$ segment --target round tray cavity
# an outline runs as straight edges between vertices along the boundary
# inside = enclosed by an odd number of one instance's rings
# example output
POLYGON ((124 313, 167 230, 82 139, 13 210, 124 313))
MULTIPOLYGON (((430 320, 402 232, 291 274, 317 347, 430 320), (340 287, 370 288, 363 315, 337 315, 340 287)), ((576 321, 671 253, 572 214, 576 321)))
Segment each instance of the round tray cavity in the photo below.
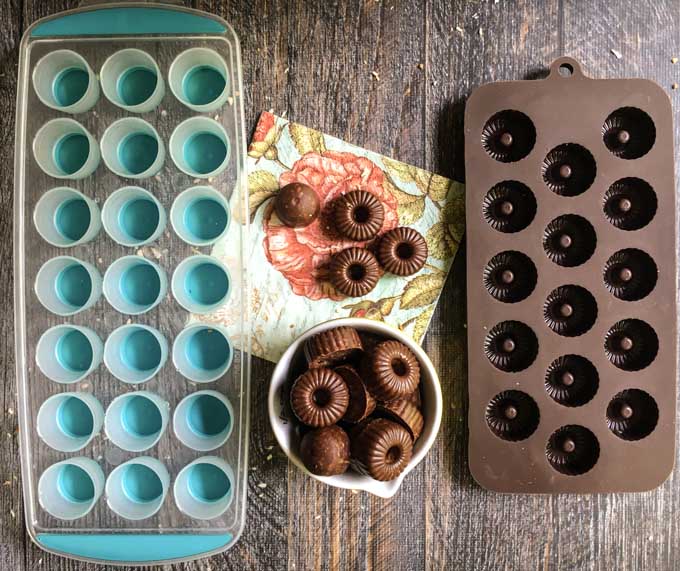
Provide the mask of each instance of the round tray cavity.
POLYGON ((611 185, 604 195, 603 208, 605 216, 610 223, 617 228, 628 231, 637 230, 647 225, 655 216, 657 209, 657 197, 651 186, 643 180, 635 177, 626 177, 618 180, 611 185))
POLYGON ((593 184, 596 174, 596 164, 592 155, 586 148, 574 143, 566 143, 553 148, 544 158, 542 166, 542 175, 545 183, 549 189, 559 195, 571 197, 579 195, 586 191, 593 184))
POLYGON ((493 397, 487 406, 485 415, 487 424, 493 433, 502 440, 515 441, 524 440, 534 433, 539 424, 540 416, 539 409, 533 398, 524 392, 513 390, 506 390, 493 397))
POLYGON ((527 368, 534 362, 538 352, 538 340, 532 329, 524 323, 510 320, 502 322, 493 327, 485 338, 484 347, 485 354, 493 366, 505 372, 518 372, 527 368))
POLYGON ((558 429, 550 436, 546 448, 546 456, 551 466, 557 471, 563 474, 573 476, 584 474, 594 467, 597 462, 600 454, 600 448, 597 438, 589 429, 578 425, 567 425, 558 429))
POLYGON ((564 406, 575 407, 584 405, 594 397, 599 387, 599 377, 596 367, 587 359, 579 355, 569 354, 555 359, 548 367, 545 378, 545 389, 549 396, 556 402, 564 406))
POLYGON ((658 422, 659 413, 657 403, 647 392, 637 389, 627 389, 616 394, 608 405, 606 414, 608 428, 620 439, 632 441, 642 439, 652 433, 658 422))
POLYGON ((574 267, 582 264, 588 260, 595 251, 597 240, 595 230, 588 220, 578 215, 572 214, 566 214, 554 219, 546 226, 543 236, 543 247, 549 259, 558 265, 565 267, 574 267))
POLYGON ((535 287, 537 279, 537 270, 531 259, 523 253, 516 251, 505 251, 493 256, 484 269, 484 284, 490 295, 501 302, 514 303, 525 299, 531 294, 535 287))
POLYGON ((626 301, 637 301, 647 296, 654 288, 657 282, 658 274, 658 269, 653 259, 647 253, 638 249, 631 248, 618 251, 609 258, 605 264, 603 274, 605 286, 617 298, 626 301))
POLYGON ((649 152, 653 146, 656 138, 656 129, 653 121, 647 113, 635 107, 623 107, 616 110, 609 115, 602 126, 602 136, 605 145, 611 153, 620 158, 629 160, 640 158, 649 152))
POLYGON ((514 233, 525 229, 534 219, 537 208, 536 200, 531 190, 521 182, 509 180, 497 184, 490 189, 484 198, 483 205, 484 217, 491 227, 498 231, 505 233, 514 233))
POLYGON ((658 338, 653 328, 644 321, 637 319, 624 319, 616 323, 610 328, 605 336, 604 346, 606 355, 610 362, 618 368, 627 371, 637 371, 643 369, 652 363, 658 352, 659 345, 658 338))
POLYGON ((486 152, 495 160, 506 163, 519 161, 528 155, 534 147, 536 139, 536 130, 530 118, 525 114, 515 110, 504 110, 493 115, 486 123, 482 131, 481 142, 486 152))
POLYGON ((553 290, 547 297, 543 308, 544 318, 547 325, 557 334, 568 337, 573 337, 581 335, 590 329, 597 319, 597 304, 591 293, 583 287, 575 285, 563 285, 553 290))

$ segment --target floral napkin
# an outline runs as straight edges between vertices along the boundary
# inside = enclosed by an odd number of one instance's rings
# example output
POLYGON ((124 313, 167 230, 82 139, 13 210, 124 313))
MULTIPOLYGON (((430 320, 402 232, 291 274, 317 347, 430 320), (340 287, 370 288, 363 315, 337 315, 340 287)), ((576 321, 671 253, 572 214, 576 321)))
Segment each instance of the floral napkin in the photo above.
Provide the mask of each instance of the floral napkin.
MULTIPOLYGON (((420 343, 427 329, 464 231, 464 187, 459 183, 358 147, 266 112, 261 115, 248 151, 248 180, 251 221, 250 246, 245 259, 251 276, 252 354, 276 362, 291 342, 308 328, 334 318, 353 316, 381 320, 404 331, 420 343), (334 253, 359 244, 327 236, 318 221, 305 228, 290 228, 282 224, 273 210, 272 200, 280 187, 292 182, 303 182, 317 191, 323 210, 338 196, 357 189, 367 190, 379 198, 386 209, 383 232, 398 226, 412 226, 425 237, 429 248, 429 257, 424 268, 415 275, 404 277, 384 274, 372 292, 361 298, 349 298, 336 291, 325 278, 325 267, 334 253)), ((235 344, 239 345, 237 315, 228 305, 208 317, 209 321, 223 324, 232 333, 235 344)), ((236 264, 233 238, 228 235, 215 247, 214 254, 230 265, 236 264)), ((238 221, 234 221, 229 232, 234 232, 238 221)))

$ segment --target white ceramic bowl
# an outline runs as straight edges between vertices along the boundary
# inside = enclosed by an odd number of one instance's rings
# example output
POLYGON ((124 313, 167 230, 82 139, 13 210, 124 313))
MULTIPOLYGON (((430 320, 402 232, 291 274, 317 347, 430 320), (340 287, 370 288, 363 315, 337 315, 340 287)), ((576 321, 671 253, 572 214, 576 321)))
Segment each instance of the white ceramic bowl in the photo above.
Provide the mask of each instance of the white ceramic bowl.
POLYGON ((326 484, 340 488, 362 490, 387 499, 395 495, 407 474, 414 469, 427 453, 431 447, 439 430, 442 414, 442 394, 438 376, 429 358, 420 346, 402 332, 384 323, 362 318, 343 318, 322 323, 308 330, 292 343, 282 356, 273 373, 268 396, 268 408, 271 426, 280 446, 295 465, 310 476, 326 484), (346 326, 398 340, 410 348, 419 361, 421 372, 422 410, 424 418, 424 427, 420 437, 415 444, 411 460, 404 471, 396 479, 386 482, 382 482, 350 470, 343 474, 334 476, 318 476, 310 473, 305 467, 299 455, 299 437, 296 430, 298 422, 290 417, 290 408, 285 406, 288 393, 291 368, 299 367, 304 361, 303 346, 306 339, 320 332, 341 326, 346 326))

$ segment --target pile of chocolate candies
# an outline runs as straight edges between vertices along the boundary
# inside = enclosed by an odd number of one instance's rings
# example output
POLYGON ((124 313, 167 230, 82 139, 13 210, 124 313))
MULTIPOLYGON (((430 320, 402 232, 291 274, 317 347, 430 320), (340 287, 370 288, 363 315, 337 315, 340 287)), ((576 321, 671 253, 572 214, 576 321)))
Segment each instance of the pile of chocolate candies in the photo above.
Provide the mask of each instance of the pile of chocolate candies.
MULTIPOLYGON (((329 279, 336 290, 350 297, 358 297, 368 294, 377 284, 383 270, 399 276, 411 275, 419 271, 424 265, 428 255, 427 243, 419 232, 409 227, 396 227, 381 236, 373 250, 363 247, 351 247, 339 252, 332 257, 329 267, 329 279)), ((331 205, 331 219, 334 230, 347 240, 365 243, 374 239, 382 228, 384 220, 384 207, 378 198, 368 191, 356 190, 340 196, 331 205)), ((273 204, 277 215, 284 224, 293 228, 309 226, 320 215, 320 204, 316 192, 310 187, 301 183, 292 183, 281 188, 273 204)))
POLYGON ((357 471, 380 481, 389 481, 400 475, 411 459, 413 448, 423 429, 424 421, 421 409, 420 380, 420 367, 416 357, 407 346, 398 341, 361 333, 351 327, 342 326, 319 333, 307 340, 304 349, 308 369, 295 379, 290 390, 290 403, 293 413, 302 424, 299 431, 303 434, 300 446, 300 456, 307 469, 313 474, 327 476, 342 474, 351 466, 357 471))

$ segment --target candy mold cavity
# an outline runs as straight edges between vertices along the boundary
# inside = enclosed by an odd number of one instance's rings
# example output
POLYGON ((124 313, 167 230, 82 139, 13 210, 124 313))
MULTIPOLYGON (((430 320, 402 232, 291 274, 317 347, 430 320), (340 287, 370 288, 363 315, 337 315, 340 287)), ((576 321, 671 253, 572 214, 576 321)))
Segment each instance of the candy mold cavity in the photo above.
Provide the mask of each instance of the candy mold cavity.
POLYGON ((510 303, 515 303, 527 298, 535 288, 537 277, 536 267, 529 257, 518 251, 506 251, 495 255, 488 263, 484 270, 484 285, 491 296, 499 301, 510 303))
POLYGON ((622 107, 612 112, 605 121, 602 127, 602 137, 605 145, 610 152, 617 157, 628 160, 637 159, 647 154, 654 145, 656 138, 656 129, 653 121, 647 113, 635 107, 622 107))
POLYGON ((530 189, 525 185, 517 181, 510 180, 499 183, 493 186, 485 196, 483 203, 483 211, 485 219, 492 228, 500 232, 513 233, 523 230, 532 222, 536 214, 536 200, 530 189))
POLYGON ((482 133, 481 141, 484 149, 490 157, 497 161, 506 163, 519 161, 529 155, 535 144, 536 138, 536 130, 530 118, 523 113, 515 110, 503 110, 494 115, 485 123, 482 133))

